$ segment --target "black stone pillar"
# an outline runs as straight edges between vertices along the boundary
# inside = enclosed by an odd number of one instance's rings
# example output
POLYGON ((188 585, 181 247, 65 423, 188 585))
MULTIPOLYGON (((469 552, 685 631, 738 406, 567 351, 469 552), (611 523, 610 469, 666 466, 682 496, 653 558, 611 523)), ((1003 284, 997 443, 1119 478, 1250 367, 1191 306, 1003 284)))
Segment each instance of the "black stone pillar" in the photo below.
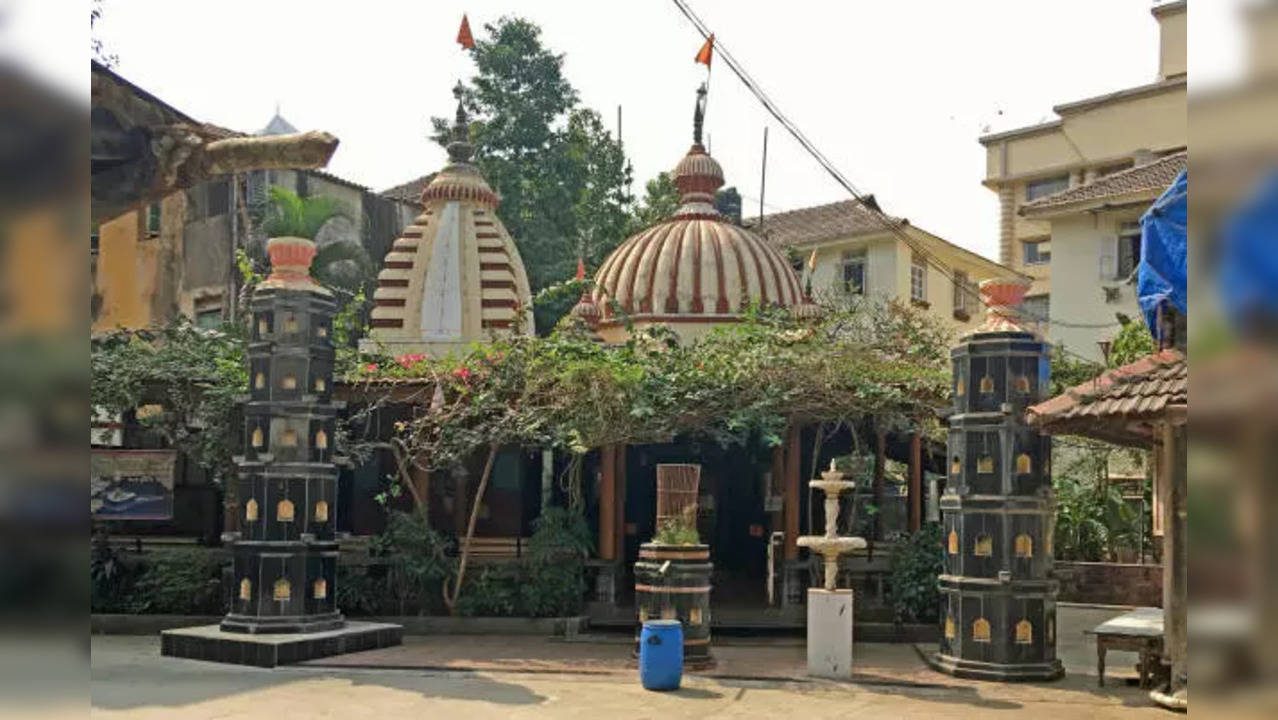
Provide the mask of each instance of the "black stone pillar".
POLYGON ((934 667, 957 676, 996 680, 1046 680, 1062 677, 1064 668, 1056 657, 1056 580, 1052 579, 1054 506, 1050 467, 1051 439, 1032 430, 1023 419, 1026 407, 1043 399, 1049 392, 1049 344, 1017 323, 1017 309, 1026 286, 1012 281, 986 281, 980 289, 991 309, 987 321, 952 350, 954 411, 949 420, 948 457, 949 481, 940 502, 944 533, 944 570, 938 581, 942 599, 942 634, 939 650, 932 658, 934 667))
POLYGON ((297 282, 286 286, 259 287, 252 301, 252 336, 248 347, 250 397, 245 405, 244 456, 237 458, 238 532, 233 547, 234 574, 231 609, 219 626, 223 631, 245 633, 305 633, 343 628, 345 622, 335 603, 338 548, 335 533, 337 514, 337 472, 332 456, 338 405, 331 400, 334 352, 330 339, 334 303, 329 293, 316 285, 297 282))

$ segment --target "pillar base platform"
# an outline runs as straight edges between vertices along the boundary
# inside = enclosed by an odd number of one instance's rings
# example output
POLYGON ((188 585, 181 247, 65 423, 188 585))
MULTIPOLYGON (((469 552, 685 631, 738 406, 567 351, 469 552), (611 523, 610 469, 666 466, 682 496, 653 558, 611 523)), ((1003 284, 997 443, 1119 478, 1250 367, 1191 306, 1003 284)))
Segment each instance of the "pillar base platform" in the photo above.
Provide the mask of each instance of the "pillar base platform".
POLYGON ((939 653, 933 653, 927 657, 928 664, 935 670, 960 678, 1008 682, 1056 681, 1064 676, 1064 667, 1059 659, 1041 663, 1013 664, 991 663, 957 658, 939 653))
POLYGON ((329 656, 398 645, 402 643, 403 626, 393 624, 360 622, 348 622, 342 628, 317 632, 291 633, 250 633, 224 631, 217 625, 199 626, 161 631, 161 655, 166 656, 269 668, 329 656))

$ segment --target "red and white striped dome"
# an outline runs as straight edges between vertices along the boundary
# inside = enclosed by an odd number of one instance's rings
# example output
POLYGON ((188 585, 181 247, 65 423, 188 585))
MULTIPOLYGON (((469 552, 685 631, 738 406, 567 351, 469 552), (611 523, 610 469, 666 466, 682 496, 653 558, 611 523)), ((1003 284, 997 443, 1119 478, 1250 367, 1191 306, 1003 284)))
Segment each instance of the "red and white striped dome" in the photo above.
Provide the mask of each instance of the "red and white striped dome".
POLYGON ((796 307, 804 301, 800 283, 786 259, 762 238, 737 225, 713 207, 714 192, 725 183, 720 165, 696 143, 674 169, 674 183, 681 192, 681 206, 672 216, 632 236, 611 253, 595 274, 594 304, 602 310, 601 329, 622 323, 613 306, 613 302, 635 323, 662 323, 677 329, 682 325, 732 322, 751 302, 767 306, 796 307))

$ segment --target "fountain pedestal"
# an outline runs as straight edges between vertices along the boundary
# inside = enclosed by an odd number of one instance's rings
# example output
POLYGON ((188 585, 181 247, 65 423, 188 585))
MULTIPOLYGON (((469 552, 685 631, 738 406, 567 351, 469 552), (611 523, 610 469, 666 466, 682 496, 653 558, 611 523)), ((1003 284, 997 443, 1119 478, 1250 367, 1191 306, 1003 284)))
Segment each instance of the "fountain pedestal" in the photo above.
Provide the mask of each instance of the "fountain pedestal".
POLYGON ((828 590, 821 588, 809 588, 807 598, 807 658, 808 674, 817 677, 840 679, 850 677, 852 664, 853 624, 853 594, 851 589, 828 590))
POLYGON ((822 474, 822 479, 809 484, 825 492, 825 534, 820 536, 800 536, 796 544, 824 556, 824 588, 808 588, 807 603, 807 653, 808 675, 838 679, 850 678, 852 667, 853 620, 853 598, 852 589, 837 589, 838 559, 840 555, 868 546, 864 538, 836 535, 840 504, 840 494, 855 487, 855 482, 843 480, 843 474, 836 470, 832 461, 830 469, 822 474))

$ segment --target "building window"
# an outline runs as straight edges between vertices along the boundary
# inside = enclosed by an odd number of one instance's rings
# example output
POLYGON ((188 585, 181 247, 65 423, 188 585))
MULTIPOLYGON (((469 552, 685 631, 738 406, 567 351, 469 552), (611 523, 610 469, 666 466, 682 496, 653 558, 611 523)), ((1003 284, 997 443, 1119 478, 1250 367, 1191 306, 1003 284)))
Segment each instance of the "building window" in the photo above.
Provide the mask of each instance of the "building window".
POLYGON ((1051 245, 1049 239, 1037 239, 1023 241, 1023 256, 1025 265, 1038 265, 1049 264, 1051 259, 1051 245))
POLYGON ((927 271, 925 259, 915 253, 912 257, 910 271, 910 299, 914 302, 926 302, 926 287, 927 271))
POLYGON ((865 291, 866 259, 865 252, 844 254, 842 261, 842 280, 844 292, 854 295, 863 295, 865 291))
POLYGON ((1042 324, 1047 322, 1050 316, 1050 297, 1047 293, 1024 298, 1021 307, 1021 315, 1024 321, 1029 323, 1042 324))
POLYGON ((955 315, 969 316, 975 301, 976 295, 975 288, 965 271, 955 271, 953 286, 953 311, 955 315))
POLYGON ((976 540, 974 548, 974 555, 980 557, 991 557, 993 554, 992 537, 985 534, 979 534, 976 540))
POLYGON ((1141 241, 1142 231, 1139 222, 1123 222, 1119 228, 1117 255, 1117 279, 1122 280, 1131 278, 1140 262, 1141 252, 1141 241))
POLYGON ((1027 202, 1065 190, 1069 188, 1069 174, 1061 175, 1028 182, 1025 187, 1025 198, 1027 202))
POLYGON ((222 324, 222 312, 220 308, 210 308, 196 311, 194 318, 196 327, 203 329, 217 329, 222 324))
POLYGON ((160 231, 161 219, 161 208, 160 203, 156 202, 150 204, 148 208, 147 219, 147 235, 153 237, 158 235, 160 231))

